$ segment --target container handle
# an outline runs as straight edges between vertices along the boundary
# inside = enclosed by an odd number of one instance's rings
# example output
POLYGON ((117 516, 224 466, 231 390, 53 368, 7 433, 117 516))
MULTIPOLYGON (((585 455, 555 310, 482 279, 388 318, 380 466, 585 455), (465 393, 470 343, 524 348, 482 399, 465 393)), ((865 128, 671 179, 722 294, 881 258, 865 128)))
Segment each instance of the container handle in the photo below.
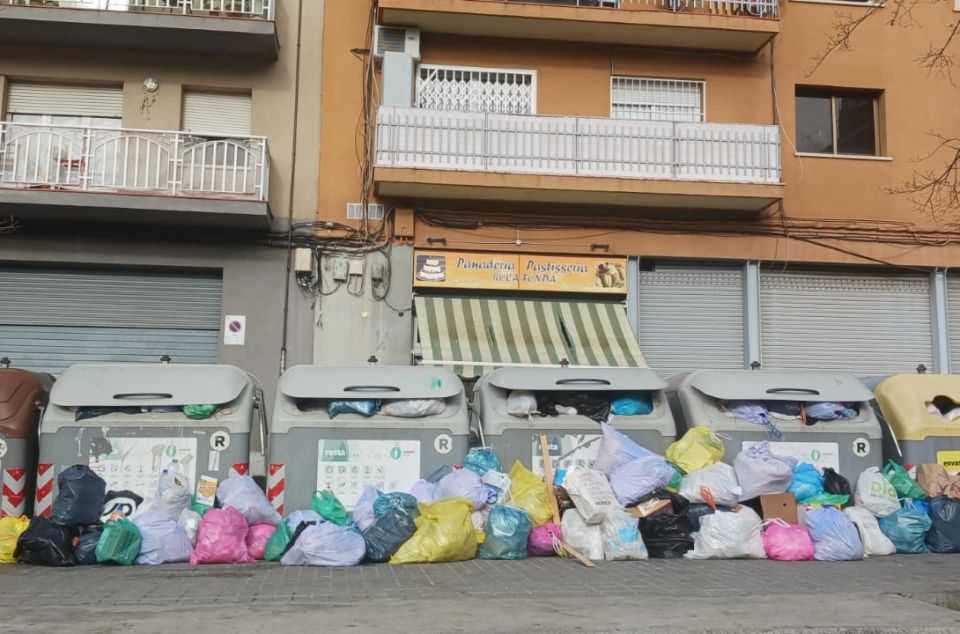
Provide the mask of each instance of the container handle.
POLYGON ((267 425, 263 391, 259 389, 254 400, 254 405, 257 409, 258 413, 259 425, 261 455, 265 457, 268 455, 268 451, 269 433, 267 429, 267 425))
POLYGON ((155 393, 145 392, 143 393, 121 393, 112 395, 114 399, 146 399, 150 398, 167 399, 173 398, 173 395, 168 393, 161 393, 157 392, 155 393))
POLYGON ((820 392, 818 390, 809 388, 785 388, 771 388, 766 390, 766 393, 770 394, 789 393, 796 393, 814 395, 820 395, 820 392))
POLYGON ((356 385, 352 386, 348 386, 344 388, 344 392, 401 392, 400 388, 395 386, 362 385, 356 385))
POLYGON ((611 381, 601 378, 568 378, 564 379, 556 380, 556 385, 579 384, 611 385, 611 381))

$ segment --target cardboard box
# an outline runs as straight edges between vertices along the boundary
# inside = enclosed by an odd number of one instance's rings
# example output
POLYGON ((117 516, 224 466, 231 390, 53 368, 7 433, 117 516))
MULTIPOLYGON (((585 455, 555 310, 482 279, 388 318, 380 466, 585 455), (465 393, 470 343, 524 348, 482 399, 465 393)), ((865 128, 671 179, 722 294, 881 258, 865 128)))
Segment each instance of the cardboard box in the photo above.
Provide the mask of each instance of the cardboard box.
POLYGON ((764 520, 774 519, 778 518, 790 524, 795 525, 799 523, 798 505, 794 493, 784 493, 778 494, 763 495, 759 498, 762 511, 762 516, 764 520))

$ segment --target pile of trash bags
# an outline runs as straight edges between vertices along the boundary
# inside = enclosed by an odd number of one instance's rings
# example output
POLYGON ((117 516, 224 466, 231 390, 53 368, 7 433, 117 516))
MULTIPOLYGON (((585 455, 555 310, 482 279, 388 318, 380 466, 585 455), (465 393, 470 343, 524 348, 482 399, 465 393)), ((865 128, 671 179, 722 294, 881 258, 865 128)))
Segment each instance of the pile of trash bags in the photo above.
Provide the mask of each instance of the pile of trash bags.
POLYGON ((307 398, 297 400, 297 407, 302 411, 326 411, 331 420, 340 414, 354 414, 366 417, 377 415, 405 418, 418 418, 441 414, 446 410, 446 400, 439 398, 376 400, 372 399, 323 399, 307 398))

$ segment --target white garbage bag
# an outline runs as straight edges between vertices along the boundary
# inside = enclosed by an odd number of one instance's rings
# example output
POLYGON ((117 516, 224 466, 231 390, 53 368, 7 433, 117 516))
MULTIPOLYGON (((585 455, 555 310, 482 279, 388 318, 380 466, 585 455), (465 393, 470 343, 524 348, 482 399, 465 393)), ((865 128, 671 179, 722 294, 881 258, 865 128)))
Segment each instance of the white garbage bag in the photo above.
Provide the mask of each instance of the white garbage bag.
POLYGON ((843 512, 858 529, 866 556, 876 556, 891 555, 896 553, 896 548, 892 541, 881 531, 877 518, 870 511, 862 507, 853 506, 844 509, 843 512))
POLYGON ((441 414, 445 411, 446 405, 444 399, 431 399, 405 399, 389 401, 384 402, 380 409, 380 415, 408 418, 416 418, 434 415, 441 414))
POLYGON ((135 563, 142 565, 155 565, 165 563, 184 562, 189 561, 193 548, 186 532, 178 526, 177 521, 171 518, 164 512, 154 510, 140 514, 131 519, 139 528, 142 538, 140 550, 135 563))
POLYGON ((604 557, 608 560, 644 560, 648 558, 648 553, 638 529, 638 519, 619 508, 606 513, 601 525, 601 534, 604 557))
POLYGON ((262 524, 269 524, 275 526, 282 520, 279 513, 274 509, 264 493, 252 478, 246 475, 234 475, 220 482, 217 491, 217 496, 220 500, 222 507, 232 506, 241 512, 249 525, 262 524))
POLYGON ((576 469, 567 473, 564 482, 564 487, 570 496, 577 510, 588 524, 596 524, 601 523, 608 512, 620 508, 616 498, 605 475, 600 471, 593 469, 576 469))
POLYGON ((700 518, 700 531, 694 534, 694 549, 684 554, 684 558, 697 559, 726 559, 747 558, 764 559, 766 555, 763 544, 762 529, 762 521, 755 511, 746 506, 735 512, 717 512, 700 518))
POLYGON ((439 500, 454 497, 462 497, 472 502, 474 510, 480 510, 486 505, 488 494, 479 475, 468 469, 459 469, 444 476, 437 484, 435 491, 435 499, 439 500))
POLYGON ((432 504, 436 499, 436 484, 430 482, 422 479, 415 482, 411 487, 410 494, 414 496, 420 504, 432 504))
POLYGON ((856 506, 861 506, 877 517, 882 517, 898 511, 901 507, 896 490, 883 475, 878 467, 870 467, 861 473, 856 484, 854 498, 856 506))
POLYGON ((373 509, 374 503, 383 493, 375 487, 369 485, 365 486, 352 511, 351 518, 361 531, 365 531, 375 523, 376 518, 373 509))
POLYGON ((310 509, 292 511, 284 520, 290 530, 295 532, 301 523, 312 524, 320 524, 327 521, 317 513, 310 509))
POLYGON ((281 564, 291 566, 301 565, 320 566, 350 566, 359 564, 365 556, 366 546, 364 539, 359 533, 331 522, 325 522, 321 524, 309 526, 303 530, 298 538, 281 559, 281 564))
POLYGON ((739 484, 742 490, 740 500, 748 500, 767 494, 777 494, 786 492, 793 480, 793 468, 797 460, 790 457, 774 454, 771 450, 767 441, 763 441, 738 453, 734 460, 734 467, 739 484))
POLYGON ((536 398, 533 391, 515 390, 510 392, 507 399, 507 413, 513 416, 522 417, 526 417, 538 413, 536 398))
POLYGON ((159 476, 157 493, 154 499, 143 505, 138 509, 138 513, 145 513, 151 511, 162 512, 175 521, 179 518, 183 510, 190 507, 192 494, 190 479, 185 474, 168 471, 159 476))
POLYGON ((681 482, 678 493, 692 503, 708 503, 700 490, 705 489, 709 491, 717 505, 722 506, 733 507, 737 505, 742 496, 743 492, 738 483, 736 470, 731 466, 723 462, 719 462, 692 472, 684 477, 681 482))
POLYGON ((644 497, 669 485, 675 473, 673 468, 661 457, 654 455, 638 458, 617 468, 610 476, 610 485, 621 507, 626 507, 637 502, 644 497))
POLYGON ((568 510, 562 517, 561 525, 563 541, 589 559, 594 560, 602 560, 604 556, 603 542, 601 530, 601 525, 588 525, 579 513, 568 510))
POLYGON ((182 511, 177 521, 177 526, 185 532, 191 546, 195 546, 197 535, 202 518, 200 514, 189 508, 182 511))
POLYGON ((609 477, 618 468, 638 458, 645 457, 659 457, 654 453, 639 445, 607 423, 601 423, 602 436, 593 468, 601 471, 609 477))

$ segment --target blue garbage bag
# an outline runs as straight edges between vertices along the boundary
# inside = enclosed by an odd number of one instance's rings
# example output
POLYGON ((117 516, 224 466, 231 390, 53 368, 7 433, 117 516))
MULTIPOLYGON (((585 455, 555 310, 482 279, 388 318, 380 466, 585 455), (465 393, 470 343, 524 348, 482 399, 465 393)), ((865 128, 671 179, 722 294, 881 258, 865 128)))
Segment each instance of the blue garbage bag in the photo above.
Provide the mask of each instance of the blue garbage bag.
POLYGON ((463 463, 463 467, 472 471, 482 478, 489 470, 498 471, 502 471, 502 464, 495 452, 489 448, 471 449, 463 463))
POLYGON ((925 542, 926 535, 932 526, 932 521, 929 515, 919 506, 908 502, 904 507, 889 515, 879 518, 878 522, 881 530, 895 545, 897 553, 904 554, 919 554, 930 553, 930 549, 925 542))
POLYGON ((527 557, 527 545, 532 526, 532 522, 527 512, 521 509, 499 505, 494 505, 490 512, 485 530, 485 538, 478 551, 477 558, 482 559, 501 559, 512 560, 523 559, 527 557))
POLYGON ((647 393, 641 393, 635 395, 619 397, 612 401, 611 406, 611 413, 618 416, 629 416, 648 415, 652 413, 653 409, 653 405, 652 398, 647 393))
POLYGON ((328 402, 327 411, 331 419, 340 414, 358 414, 366 417, 370 417, 376 414, 379 409, 379 405, 377 401, 373 400, 339 400, 328 402))
POLYGON ((822 474, 812 464, 801 462, 793 468, 793 477, 787 492, 794 493, 797 501, 800 502, 824 493, 824 479, 822 474))
POLYGON ((823 561, 842 561, 861 560, 864 556, 864 550, 858 530, 848 517, 835 507, 831 506, 825 506, 813 509, 807 512, 804 522, 809 532, 815 548, 815 559, 823 561))
POLYGON ((416 518, 420 513, 417 498, 408 493, 398 492, 391 492, 380 496, 373 502, 373 513, 376 518, 380 518, 394 509, 398 509, 405 512, 413 518, 416 518))
POLYGON ((937 553, 955 553, 960 552, 960 501, 946 496, 938 496, 931 499, 929 513, 932 525, 926 536, 926 542, 932 552, 937 553))
POLYGON ((377 563, 387 562, 399 548, 411 538, 416 530, 415 517, 400 508, 391 508, 384 514, 376 518, 372 525, 362 533, 366 546, 366 555, 368 560, 377 563))

